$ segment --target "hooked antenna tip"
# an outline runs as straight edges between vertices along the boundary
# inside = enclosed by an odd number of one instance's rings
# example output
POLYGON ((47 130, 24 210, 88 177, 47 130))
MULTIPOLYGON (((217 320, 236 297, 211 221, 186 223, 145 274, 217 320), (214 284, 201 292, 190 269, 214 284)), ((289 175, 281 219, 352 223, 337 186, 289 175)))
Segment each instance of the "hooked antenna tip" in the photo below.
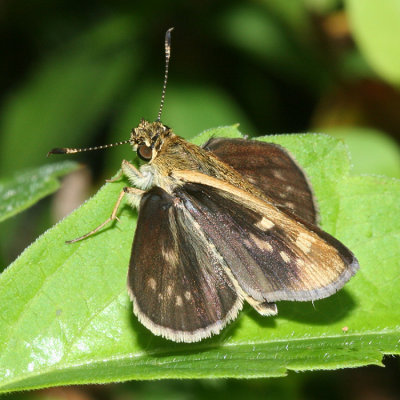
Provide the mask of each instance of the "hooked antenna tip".
POLYGON ((166 35, 165 36, 166 42, 170 43, 171 39, 171 33, 174 29, 174 27, 169 28, 166 32, 166 35))

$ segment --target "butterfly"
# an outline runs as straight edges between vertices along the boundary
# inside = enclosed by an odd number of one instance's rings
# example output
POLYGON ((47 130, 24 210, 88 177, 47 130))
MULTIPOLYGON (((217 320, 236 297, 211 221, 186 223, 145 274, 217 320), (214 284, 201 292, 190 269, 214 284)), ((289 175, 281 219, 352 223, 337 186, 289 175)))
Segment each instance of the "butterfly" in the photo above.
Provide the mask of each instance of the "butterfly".
MULTIPOLYGON (((153 123, 142 119, 128 140, 116 144, 129 143, 145 163, 139 169, 124 159, 121 170, 133 186, 123 188, 110 217, 99 226, 87 234, 68 242, 73 243, 91 236, 117 217, 118 207, 124 197, 139 213, 129 266, 127 284, 135 315, 152 333, 177 342, 195 342, 219 333, 229 322, 235 319, 246 301, 263 317, 277 314, 276 301, 311 301, 327 297, 338 291, 358 271, 359 265, 353 253, 339 241, 318 227, 317 207, 311 186, 305 174, 291 155, 283 148, 275 144, 244 139, 211 138, 201 147, 188 142, 160 121, 164 100, 170 54, 171 28, 165 38, 166 60, 165 76, 160 109, 157 120, 153 123)), ((85 149, 55 148, 48 154, 67 154, 113 146, 109 145, 85 149)))

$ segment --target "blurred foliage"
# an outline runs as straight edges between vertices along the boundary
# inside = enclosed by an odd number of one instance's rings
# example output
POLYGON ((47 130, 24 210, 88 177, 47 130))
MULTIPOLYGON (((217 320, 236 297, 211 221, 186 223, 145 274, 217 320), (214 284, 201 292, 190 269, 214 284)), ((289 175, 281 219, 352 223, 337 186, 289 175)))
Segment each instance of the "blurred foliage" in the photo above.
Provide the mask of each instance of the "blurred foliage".
MULTIPOLYGON (((16 170, 40 166, 46 162, 45 155, 50 148, 60 146, 84 146, 124 140, 141 116, 153 120, 158 110, 164 63, 163 36, 166 29, 174 25, 171 67, 163 120, 179 134, 188 137, 213 126, 241 123, 241 131, 253 136, 271 133, 314 132, 336 132, 355 149, 353 160, 357 171, 398 176, 399 166, 397 142, 400 136, 399 51, 399 0, 314 0, 210 1, 136 2, 99 0, 94 2, 35 0, 2 0, 0 7, 0 41, 2 60, 0 67, 0 179, 5 180, 16 170)), ((49 211, 55 206, 45 199, 28 211, 2 223, 0 231, 0 265, 6 266, 27 245, 53 222, 49 211)), ((132 157, 128 146, 104 152, 88 153, 71 157, 86 162, 94 175, 93 191, 119 168, 120 159, 132 157)), ((181 392, 173 384, 165 387, 187 399, 191 389, 181 392)), ((319 384, 321 375, 308 374, 301 379, 319 384)), ((331 398, 341 391, 337 386, 328 384, 331 398)), ((285 398, 292 398, 298 393, 294 390, 285 398)), ((265 391, 274 390, 266 382, 265 391)), ((194 383, 193 390, 199 390, 199 384, 194 383)))
POLYGON ((379 75, 388 81, 396 85, 400 85, 400 48, 397 42, 394 38, 400 37, 400 5, 398 0, 383 0, 378 2, 374 0, 347 0, 349 19, 354 33, 354 37, 359 45, 362 52, 372 67, 374 67, 379 75))
POLYGON ((75 163, 70 161, 59 162, 43 166, 39 168, 32 168, 26 171, 19 171, 10 178, 0 182, 0 222, 1 222, 21 212, 34 204, 44 197, 56 191, 61 186, 57 178, 72 172, 79 166, 75 163))

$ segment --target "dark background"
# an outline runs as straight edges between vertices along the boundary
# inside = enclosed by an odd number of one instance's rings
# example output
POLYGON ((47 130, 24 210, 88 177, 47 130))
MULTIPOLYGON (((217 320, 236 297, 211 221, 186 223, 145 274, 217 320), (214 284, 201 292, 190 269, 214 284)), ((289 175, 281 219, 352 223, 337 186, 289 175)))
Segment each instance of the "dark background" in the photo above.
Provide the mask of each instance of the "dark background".
MULTIPOLYGON (((398 151, 395 143, 400 134, 400 98, 398 88, 386 82, 370 67, 354 39, 344 6, 340 0, 308 1, 146 1, 31 1, 2 0, 0 4, 0 180, 19 170, 48 163, 45 157, 48 150, 55 147, 100 145, 126 139, 141 117, 154 120, 158 112, 164 68, 164 32, 174 26, 169 82, 162 121, 187 139, 207 128, 238 123, 242 132, 250 136, 278 133, 314 132, 335 132, 341 127, 341 136, 352 133, 356 127, 372 129, 398 151)), ((328 372, 289 373, 288 378, 242 381, 238 380, 141 382, 102 386, 52 389, 7 398, 63 399, 198 398, 229 396, 233 399, 252 398, 303 399, 400 399, 398 358, 385 358, 386 370, 376 367, 328 372)), ((117 171, 122 159, 132 157, 128 145, 103 152, 85 153, 72 157, 88 165, 64 185, 71 190, 73 200, 64 205, 61 198, 45 199, 26 212, 2 224, 0 232, 0 264, 6 266, 36 237, 72 208, 98 189, 102 182, 117 171)))

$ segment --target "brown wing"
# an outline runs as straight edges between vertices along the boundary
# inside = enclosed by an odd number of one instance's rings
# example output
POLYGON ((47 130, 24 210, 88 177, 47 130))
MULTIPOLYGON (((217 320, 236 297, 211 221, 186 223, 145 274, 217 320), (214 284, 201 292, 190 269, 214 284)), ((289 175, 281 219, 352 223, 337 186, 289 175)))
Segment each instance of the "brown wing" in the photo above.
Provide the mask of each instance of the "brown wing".
POLYGON ((284 211, 287 210, 304 220, 313 224, 318 224, 317 209, 311 187, 304 173, 286 150, 275 144, 253 140, 218 138, 212 138, 202 147, 210 151, 223 161, 235 169, 252 184, 260 189, 265 195, 273 200, 274 204, 284 211))
POLYGON ((330 235, 311 224, 300 222, 280 211, 273 206, 242 190, 212 177, 191 171, 177 171, 174 176, 187 183, 175 189, 175 194, 183 203, 195 221, 201 228, 212 247, 217 250, 232 275, 244 292, 257 301, 275 302, 281 300, 294 300, 301 301, 314 300, 330 296, 341 288, 355 273, 359 267, 357 260, 349 249, 330 235))
POLYGON ((235 318, 242 305, 242 297, 238 295, 232 282, 222 267, 220 258, 209 246, 198 226, 193 224, 193 220, 178 198, 171 196, 161 188, 155 187, 143 195, 140 205, 138 222, 133 244, 127 283, 129 292, 134 305, 134 312, 142 323, 155 334, 179 342, 195 342, 219 332, 228 322, 235 318))

